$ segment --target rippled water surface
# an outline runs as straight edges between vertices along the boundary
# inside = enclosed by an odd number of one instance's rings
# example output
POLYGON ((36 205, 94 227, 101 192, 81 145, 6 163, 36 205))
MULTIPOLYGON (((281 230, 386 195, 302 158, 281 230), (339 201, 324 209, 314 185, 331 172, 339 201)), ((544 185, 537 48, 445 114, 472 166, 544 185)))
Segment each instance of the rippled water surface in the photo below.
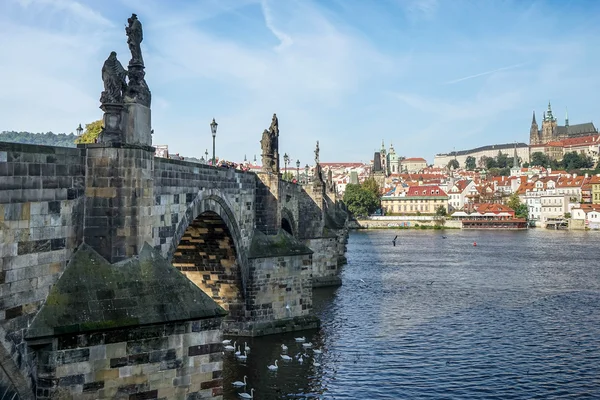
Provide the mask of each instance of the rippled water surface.
POLYGON ((351 233, 348 245, 348 264, 343 267, 341 288, 315 290, 314 309, 323 322, 321 330, 301 333, 323 353, 317 354, 294 341, 295 334, 246 339, 252 351, 243 364, 231 354, 224 355, 224 399, 235 399, 244 389, 234 389, 230 382, 248 377, 247 391, 255 389, 254 399, 318 398, 323 399, 526 399, 600 398, 600 234, 588 232, 548 231, 539 229, 522 232, 440 231, 365 231, 351 233), (289 345, 288 355, 304 354, 304 362, 281 360, 281 343, 289 345), (272 373, 266 367, 279 359, 279 369, 272 373), (390 242, 397 233, 397 247, 390 242))

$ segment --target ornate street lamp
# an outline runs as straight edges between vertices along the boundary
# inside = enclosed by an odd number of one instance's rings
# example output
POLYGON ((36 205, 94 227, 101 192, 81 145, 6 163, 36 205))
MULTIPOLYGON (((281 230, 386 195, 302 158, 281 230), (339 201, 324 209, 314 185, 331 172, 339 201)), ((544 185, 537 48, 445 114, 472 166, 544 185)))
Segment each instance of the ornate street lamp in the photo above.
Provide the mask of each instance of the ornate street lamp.
POLYGON ((309 181, 309 174, 308 176, 309 170, 309 166, 307 163, 305 166, 305 180, 307 184, 309 181))
POLYGON ((299 173, 300 161, 298 160, 296 161, 297 173, 297 183, 299 184, 300 182, 299 177, 299 173))
POLYGON ((76 130, 77 131, 77 135, 80 136, 81 136, 83 129, 80 123, 76 130))
POLYGON ((284 155, 284 180, 287 173, 287 165, 289 161, 289 157, 286 152, 284 155))
POLYGON ((214 167, 216 163, 215 156, 215 141, 217 129, 218 124, 216 122, 214 118, 213 119, 210 125, 211 126, 211 130, 213 141, 212 163, 212 164, 214 167))

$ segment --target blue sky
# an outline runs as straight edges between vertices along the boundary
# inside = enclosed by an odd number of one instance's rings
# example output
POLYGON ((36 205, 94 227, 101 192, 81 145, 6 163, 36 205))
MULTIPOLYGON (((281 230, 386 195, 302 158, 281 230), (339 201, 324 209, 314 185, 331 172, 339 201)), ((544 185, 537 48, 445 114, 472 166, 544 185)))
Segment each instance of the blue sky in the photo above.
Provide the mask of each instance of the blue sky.
POLYGON ((153 95, 152 112, 155 144, 168 144, 171 152, 200 157, 212 145, 209 124, 213 116, 219 124, 216 155, 235 161, 260 155, 260 136, 276 111, 280 124, 280 151, 304 163, 313 163, 315 142, 319 139, 322 162, 368 161, 384 139, 387 147, 391 141, 399 155, 426 158, 431 164, 434 154, 498 143, 527 142, 532 111, 536 111, 539 122, 549 100, 562 125, 567 106, 571 124, 593 121, 600 126, 600 111, 596 95, 600 90, 599 1, 457 0, 141 0, 1 0, 0 5, 0 77, 0 130, 71 132, 79 124, 102 118, 98 100, 102 89, 101 66, 112 49, 125 66, 130 57, 123 26, 134 11, 144 26, 143 50, 146 67, 146 79, 153 95))

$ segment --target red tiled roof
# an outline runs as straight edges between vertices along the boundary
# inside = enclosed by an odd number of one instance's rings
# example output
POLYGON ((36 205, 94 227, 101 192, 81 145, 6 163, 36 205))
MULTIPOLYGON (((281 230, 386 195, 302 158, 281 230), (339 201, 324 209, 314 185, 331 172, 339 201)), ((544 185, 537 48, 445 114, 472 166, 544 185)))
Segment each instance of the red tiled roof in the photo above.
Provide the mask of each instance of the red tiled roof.
POLYGON ((427 161, 423 158, 420 158, 417 157, 413 158, 406 158, 402 161, 409 161, 414 162, 418 161, 425 162, 427 161))
POLYGON ((432 186, 411 186, 407 193, 407 197, 415 196, 443 197, 447 197, 447 194, 443 190, 438 187, 440 186, 436 186, 430 185, 432 186))

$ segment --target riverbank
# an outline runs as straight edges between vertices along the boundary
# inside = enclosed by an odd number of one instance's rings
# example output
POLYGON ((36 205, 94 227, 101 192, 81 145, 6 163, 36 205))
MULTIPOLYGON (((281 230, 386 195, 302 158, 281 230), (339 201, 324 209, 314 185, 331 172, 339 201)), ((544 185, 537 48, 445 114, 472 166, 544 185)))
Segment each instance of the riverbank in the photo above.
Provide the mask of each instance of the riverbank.
POLYGON ((364 220, 360 220, 350 221, 349 226, 350 229, 461 229, 462 226, 461 221, 457 220, 417 220, 419 221, 403 219, 388 219, 384 220, 378 219, 366 219, 364 220))

